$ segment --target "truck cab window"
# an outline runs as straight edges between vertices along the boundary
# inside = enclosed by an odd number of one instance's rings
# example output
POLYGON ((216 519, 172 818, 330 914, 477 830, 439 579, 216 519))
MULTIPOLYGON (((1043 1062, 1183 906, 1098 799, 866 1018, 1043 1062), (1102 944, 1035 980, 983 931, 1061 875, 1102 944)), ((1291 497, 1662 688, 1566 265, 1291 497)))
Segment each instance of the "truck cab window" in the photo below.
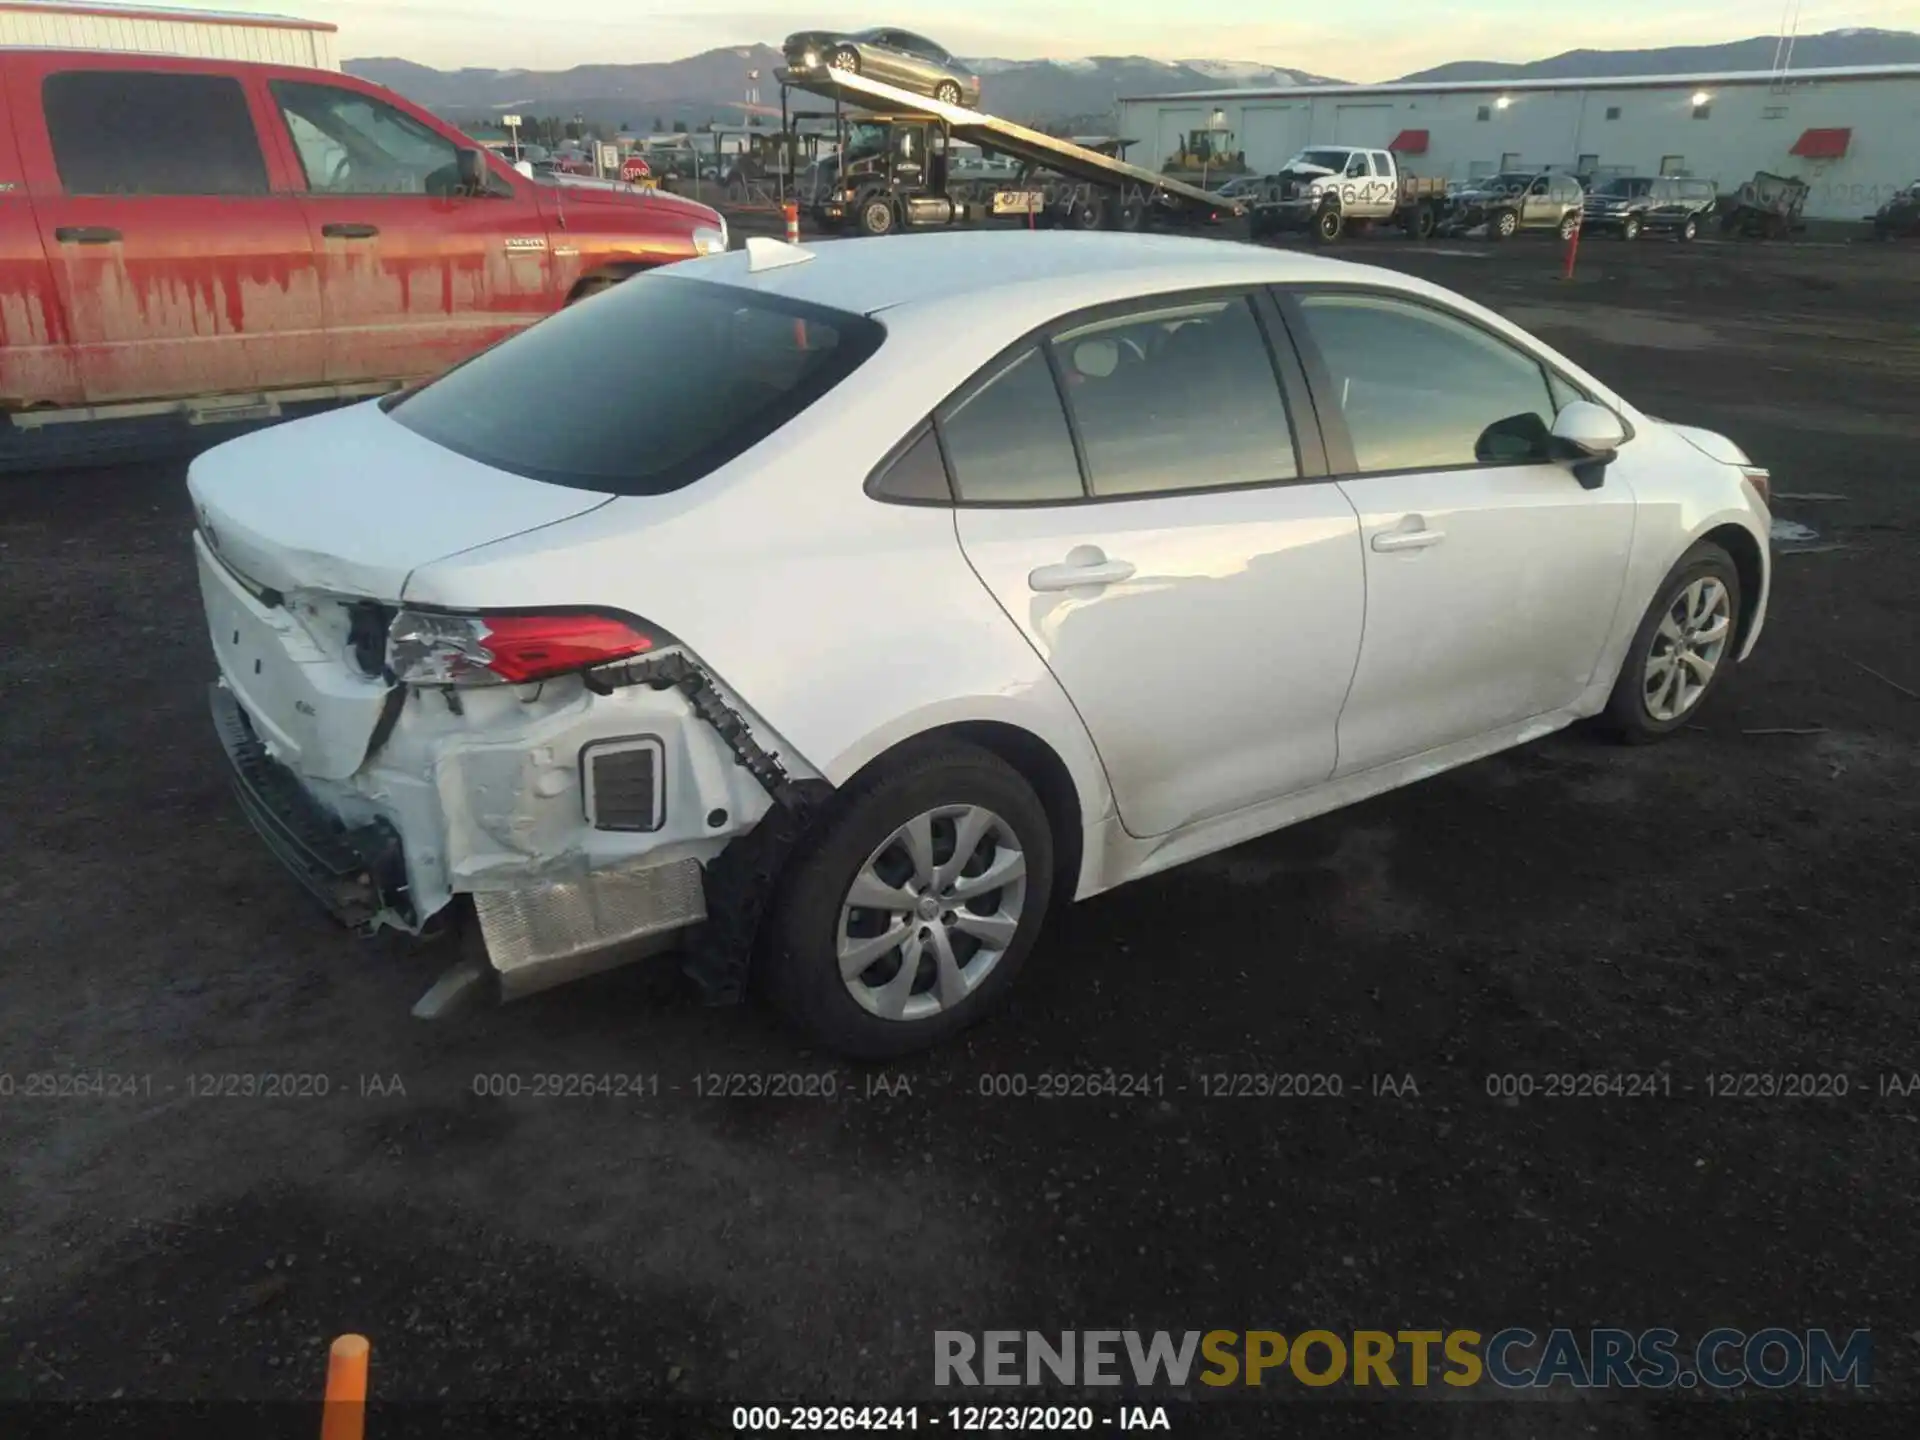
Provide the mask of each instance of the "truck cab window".
POLYGON ((119 70, 61 72, 45 78, 42 95, 46 123, 62 187, 68 195, 162 196, 264 196, 270 191, 265 162, 243 88, 237 80, 224 76, 119 70))
POLYGON ((310 192, 334 195, 454 195, 458 188, 457 145, 391 105, 355 91, 323 84, 275 82, 272 88, 300 158, 310 192))
POLYGON ((1347 178, 1365 178, 1368 173, 1368 165, 1366 156, 1364 152, 1355 152, 1349 159, 1344 172, 1347 178))

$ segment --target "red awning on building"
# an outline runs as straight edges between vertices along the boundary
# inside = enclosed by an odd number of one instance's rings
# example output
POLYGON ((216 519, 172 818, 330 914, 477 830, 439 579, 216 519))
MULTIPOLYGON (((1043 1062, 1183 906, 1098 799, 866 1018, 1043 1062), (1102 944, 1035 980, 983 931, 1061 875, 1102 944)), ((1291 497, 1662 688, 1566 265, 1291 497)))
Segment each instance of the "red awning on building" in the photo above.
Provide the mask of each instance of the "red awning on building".
POLYGON ((1833 159, 1845 157, 1849 147, 1851 128, 1816 128, 1804 131, 1789 153, 1796 156, 1811 159, 1833 159))
POLYGON ((1411 129, 1400 131, 1388 147, 1391 151, 1407 154, 1424 154, 1428 151, 1429 133, 1426 129, 1411 129))

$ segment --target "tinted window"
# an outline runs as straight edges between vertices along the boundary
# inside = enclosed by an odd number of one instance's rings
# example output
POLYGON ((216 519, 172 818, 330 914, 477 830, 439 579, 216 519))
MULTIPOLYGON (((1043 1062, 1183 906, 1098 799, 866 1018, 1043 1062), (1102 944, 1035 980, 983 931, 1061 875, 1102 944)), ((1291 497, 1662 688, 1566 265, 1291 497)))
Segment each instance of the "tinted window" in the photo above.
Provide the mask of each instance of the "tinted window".
POLYGON ((1077 499, 1083 494, 1077 459, 1057 388, 1045 357, 1037 348, 1025 350, 991 375, 960 402, 941 414, 939 423, 958 498, 964 501, 1008 502, 1077 499))
POLYGON ((458 191, 457 145, 395 107, 358 92, 329 85, 277 82, 271 86, 296 147, 311 192, 347 195, 409 194, 452 195, 458 191))
POLYGON ((914 441, 891 462, 882 467, 871 488, 871 494, 885 498, 899 500, 948 502, 953 497, 937 439, 931 426, 925 426, 914 441))
POLYGON ((1064 331, 1053 342, 1086 461, 1091 491, 1096 495, 1135 494, 1293 478, 1298 473, 1290 427, 1267 349, 1247 299, 1238 297, 1148 309, 1064 331))
POLYGON ((1620 178, 1608 182, 1599 193, 1612 197, 1635 198, 1648 195, 1654 182, 1645 178, 1620 178))
POLYGON ((263 156, 243 88, 236 79, 219 76, 117 70, 65 72, 48 76, 42 88, 46 122, 63 190, 70 195, 265 195, 269 187, 263 156))
POLYGON ((1310 294, 1301 298, 1309 335, 1329 370, 1334 399, 1346 421, 1360 472, 1420 469, 1542 458, 1556 409, 1542 367, 1530 357, 1467 322, 1409 302, 1357 294, 1310 294))
POLYGON ((1682 182, 1683 199, 1697 203, 1713 200, 1716 194, 1716 188, 1711 181, 1690 180, 1682 182))
POLYGON ((1372 152, 1373 172, 1376 176, 1391 178, 1394 173, 1394 165, 1391 155, 1385 152, 1372 152))
POLYGON ((690 483, 753 446, 829 391, 877 349, 885 335, 879 324, 862 317, 707 282, 643 275, 563 311, 478 356, 392 405, 392 418, 442 446, 493 467, 549 483, 628 495, 662 493, 690 483))

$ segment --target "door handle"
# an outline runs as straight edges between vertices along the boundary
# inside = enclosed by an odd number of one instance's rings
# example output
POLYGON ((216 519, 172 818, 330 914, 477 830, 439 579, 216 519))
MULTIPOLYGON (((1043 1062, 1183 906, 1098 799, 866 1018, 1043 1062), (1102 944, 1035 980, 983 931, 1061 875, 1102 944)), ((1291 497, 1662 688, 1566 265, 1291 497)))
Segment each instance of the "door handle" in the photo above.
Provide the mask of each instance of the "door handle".
POLYGON ((64 226, 56 228, 54 233, 57 241, 64 244, 108 244, 120 242, 123 238, 120 230, 108 227, 64 226))
POLYGON ((322 226, 322 236, 329 238, 356 239, 374 238, 380 234, 379 227, 371 224, 359 223, 330 223, 322 226))
POLYGON ((1035 592, 1057 592, 1086 587, 1098 587, 1123 582, 1135 574, 1135 565, 1121 560, 1109 560, 1099 551, 1090 547, 1077 547, 1066 562, 1038 567, 1029 574, 1029 586, 1035 592), (1081 557, 1081 550, 1090 550, 1092 554, 1081 557))
POLYGON ((1424 549, 1441 543, 1445 537, 1445 531, 1424 528, 1416 530, 1383 531, 1375 534, 1371 540, 1371 547, 1374 551, 1383 553, 1424 549))

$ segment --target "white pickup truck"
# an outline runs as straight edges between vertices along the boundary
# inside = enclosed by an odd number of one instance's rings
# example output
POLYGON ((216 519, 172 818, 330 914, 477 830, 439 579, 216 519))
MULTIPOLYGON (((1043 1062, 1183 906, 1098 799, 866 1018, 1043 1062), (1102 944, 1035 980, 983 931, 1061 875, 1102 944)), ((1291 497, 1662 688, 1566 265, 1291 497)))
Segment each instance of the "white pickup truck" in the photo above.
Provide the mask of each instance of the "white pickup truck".
POLYGON ((1445 183, 1402 174, 1391 151, 1342 146, 1314 146, 1300 152, 1266 180, 1250 211, 1254 236, 1306 229, 1323 242, 1336 241, 1346 230, 1376 224, 1398 225, 1414 238, 1425 239, 1433 233, 1445 203, 1445 183))

